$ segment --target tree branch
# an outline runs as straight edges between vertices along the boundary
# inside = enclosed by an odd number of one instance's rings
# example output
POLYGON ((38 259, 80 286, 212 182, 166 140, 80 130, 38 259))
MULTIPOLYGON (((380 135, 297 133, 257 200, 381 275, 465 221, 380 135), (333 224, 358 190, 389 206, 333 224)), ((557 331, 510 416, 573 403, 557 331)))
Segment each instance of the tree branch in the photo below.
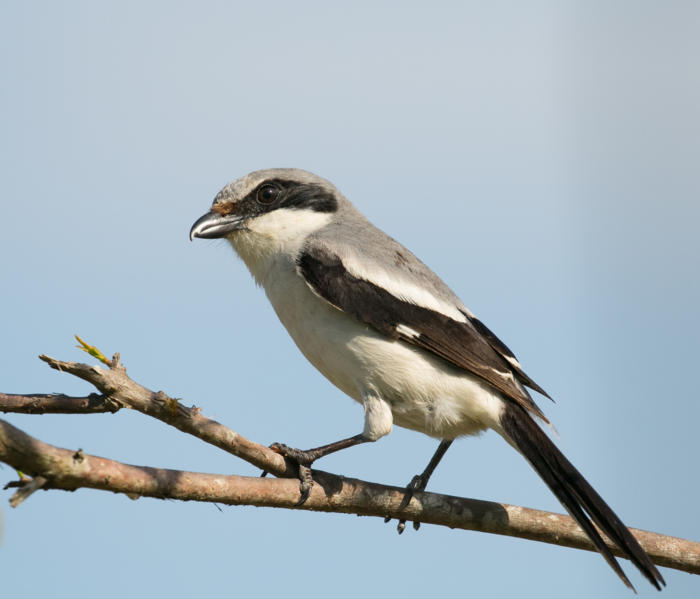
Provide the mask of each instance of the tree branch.
MULTIPOLYGON (((404 511, 398 511, 404 495, 404 489, 329 475, 322 476, 314 486, 307 502, 300 507, 295 507, 299 494, 298 482, 294 480, 217 475, 127 465, 103 458, 51 446, 31 437, 8 423, 0 420, 0 461, 36 476, 10 486, 23 486, 18 493, 44 479, 43 488, 73 491, 82 487, 127 494, 130 498, 146 497, 219 503, 229 505, 247 505, 382 517, 387 516, 449 527, 529 539, 573 548, 596 551, 591 542, 570 517, 521 507, 423 492, 416 495, 404 511)), ((630 529, 655 564, 700 575, 700 544, 640 530, 630 529)), ((609 545, 617 557, 623 557, 615 547, 609 545)))
POLYGON ((58 414, 80 414, 115 413, 123 407, 109 397, 104 395, 94 394, 84 397, 71 397, 61 394, 46 395, 44 394, 12 395, 0 393, 0 410, 6 413, 41 414, 47 413, 58 414))
MULTIPOLYGON (((227 427, 202 415, 199 407, 188 408, 181 404, 178 399, 169 397, 162 391, 155 393, 133 381, 126 373, 126 368, 120 364, 120 354, 115 354, 107 369, 74 362, 63 362, 44 355, 38 357, 54 369, 71 374, 92 384, 113 404, 122 407, 133 409, 159 420, 215 446, 252 464, 278 477, 296 478, 299 466, 266 447, 250 441, 227 427)), ((0 410, 5 410, 4 405, 0 402, 0 410)), ((43 405, 40 401, 33 406, 43 405)), ((38 396, 33 396, 36 403, 38 396)))
MULTIPOLYGON (((229 505, 249 505, 398 518, 425 523, 515 537, 591 551, 596 551, 588 538, 570 517, 521 507, 423 492, 415 495, 405 510, 398 512, 406 490, 342 477, 314 470, 315 485, 307 502, 300 507, 294 507, 299 497, 298 466, 266 447, 252 442, 220 423, 202 416, 199 407, 187 408, 161 391, 155 393, 129 379, 117 353, 106 369, 40 356, 51 368, 72 374, 94 385, 102 394, 83 397, 69 397, 62 395, 0 395, 0 411, 31 414, 56 413, 80 414, 114 412, 122 408, 134 409, 177 428, 279 477, 275 479, 214 475, 134 466, 47 445, 0 420, 0 460, 35 477, 8 484, 20 488, 11 501, 19 503, 39 488, 73 490, 84 487, 126 494, 134 499, 140 496, 221 503, 229 505)), ((630 529, 656 565, 700 574, 700 543, 634 529, 630 529)), ((624 558, 615 547, 608 543, 614 554, 624 558)))

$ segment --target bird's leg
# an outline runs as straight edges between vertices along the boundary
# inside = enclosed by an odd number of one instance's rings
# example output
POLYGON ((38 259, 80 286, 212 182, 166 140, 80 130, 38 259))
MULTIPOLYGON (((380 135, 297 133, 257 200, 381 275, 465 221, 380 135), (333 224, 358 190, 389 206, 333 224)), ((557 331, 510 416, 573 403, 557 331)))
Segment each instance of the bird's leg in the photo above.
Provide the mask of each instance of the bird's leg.
MULTIPOLYGON (((402 501, 399 507, 399 511, 405 510, 416 491, 424 491, 435 469, 453 442, 453 440, 443 440, 436 451, 423 473, 415 476, 406 488, 406 492, 402 501)), ((397 528, 400 535, 405 529, 406 520, 400 518, 397 528)), ((418 530, 420 526, 420 522, 413 522, 414 530, 418 530)), ((392 519, 387 517, 384 522, 388 522, 392 519)))
POLYGON ((299 464, 299 477, 301 482, 300 486, 301 498, 294 506, 297 507, 305 503, 309 496, 314 482, 311 473, 310 467, 314 461, 332 453, 369 441, 362 433, 353 437, 313 449, 304 451, 287 447, 286 445, 279 443, 274 443, 269 447, 277 453, 293 460, 299 464))

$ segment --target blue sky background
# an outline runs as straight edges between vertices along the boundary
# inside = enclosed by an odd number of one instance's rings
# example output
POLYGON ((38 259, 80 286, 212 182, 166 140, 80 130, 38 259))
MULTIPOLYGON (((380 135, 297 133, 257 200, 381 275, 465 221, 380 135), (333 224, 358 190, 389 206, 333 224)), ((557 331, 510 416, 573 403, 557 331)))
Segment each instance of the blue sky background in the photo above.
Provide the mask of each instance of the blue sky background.
MULTIPOLYGON (((362 410, 323 379, 300 355, 239 260, 221 242, 188 242, 188 231, 222 186, 254 169, 283 166, 306 168, 334 182, 372 221, 418 254, 514 351, 526 369, 558 402, 539 401, 562 435, 560 446, 628 525, 700 541, 698 454, 700 327, 700 5, 694 2, 613 2, 119 2, 4 2, 0 7, 0 147, 2 166, 0 220, 0 390, 87 394, 91 386, 51 370, 35 357, 42 353, 70 361, 88 358, 74 347, 74 332, 109 355, 118 350, 135 381, 175 396, 257 442, 313 447, 358 433, 362 426, 362 410)), ((156 501, 83 490, 39 493, 14 511, 1 493, 0 577, 4 593, 57 597, 325 596, 632 597, 602 559, 594 554, 519 540, 425 526, 400 536, 380 519, 156 501)), ((46 442, 134 464, 257 476, 253 467, 138 413, 82 417, 6 415, 6 420, 46 442)), ((456 444, 432 479, 430 490, 561 512, 562 508, 525 462, 500 439, 490 434, 456 444)), ((402 486, 425 466, 437 442, 397 428, 389 438, 323 459, 322 470, 402 486)), ((666 569, 666 598, 698 596, 700 578, 666 569)), ((624 561, 624 565, 642 597, 657 593, 624 561)), ((15 477, 7 466, 0 470, 1 485, 15 477)))

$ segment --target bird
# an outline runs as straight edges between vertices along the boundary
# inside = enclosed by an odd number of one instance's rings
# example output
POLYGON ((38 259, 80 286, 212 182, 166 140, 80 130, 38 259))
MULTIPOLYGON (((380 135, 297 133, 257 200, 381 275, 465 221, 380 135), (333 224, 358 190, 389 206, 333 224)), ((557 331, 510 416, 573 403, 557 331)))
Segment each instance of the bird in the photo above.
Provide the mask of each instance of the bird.
POLYGON ((375 226, 329 181, 301 169, 282 168, 254 171, 225 186, 214 199, 211 209, 192 225, 190 239, 225 239, 245 264, 299 350, 318 371, 364 409, 364 425, 361 434, 304 452, 277 442, 270 447, 299 465, 300 505, 307 499, 314 483, 310 466, 323 456, 359 444, 376 441, 390 433, 394 424, 440 440, 439 447, 424 472, 409 483, 401 507, 405 508, 415 492, 424 490, 434 469, 455 439, 493 430, 526 459, 625 584, 635 590, 594 523, 658 591, 666 582, 634 536, 543 430, 542 424, 552 426, 527 389, 550 396, 522 370, 521 364, 507 346, 468 309, 450 288, 409 250, 375 226))

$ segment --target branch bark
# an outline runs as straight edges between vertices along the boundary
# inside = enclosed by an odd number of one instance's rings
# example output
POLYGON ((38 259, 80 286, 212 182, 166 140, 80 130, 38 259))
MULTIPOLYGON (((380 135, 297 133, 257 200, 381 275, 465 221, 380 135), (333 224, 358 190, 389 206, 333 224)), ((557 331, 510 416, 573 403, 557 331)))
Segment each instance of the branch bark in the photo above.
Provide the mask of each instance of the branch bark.
MULTIPOLYGON (((130 379, 126 373, 126 368, 120 364, 120 354, 115 354, 107 369, 74 362, 65 362, 43 355, 38 357, 54 369, 71 374, 92 384, 115 405, 136 410, 194 436, 279 477, 292 478, 297 476, 298 466, 266 447, 250 441, 227 427, 201 414, 201 409, 196 407, 188 408, 181 404, 177 398, 171 398, 162 391, 153 392, 130 379)), ((5 410, 4 406, 0 405, 0 410, 5 410)))
POLYGON ((83 397, 71 397, 61 394, 47 395, 43 394, 13 395, 0 393, 0 410, 6 413, 41 414, 49 413, 56 414, 80 414, 115 413, 120 410, 122 406, 108 396, 95 394, 83 397))
MULTIPOLYGON (((423 492, 415 495, 405 510, 397 511, 405 494, 403 489, 342 477, 314 470, 315 484, 308 501, 300 507, 294 507, 300 496, 296 465, 266 447, 256 444, 221 424, 202 416, 199 408, 188 408, 161 392, 155 393, 129 379, 117 353, 107 369, 40 356, 51 367, 74 375, 93 384, 102 394, 78 398, 56 395, 0 395, 0 411, 19 413, 103 413, 125 408, 135 409, 197 437, 276 475, 277 479, 216 475, 134 466, 45 444, 0 419, 0 460, 34 477, 7 485, 20 488, 13 500, 24 499, 36 490, 91 488, 125 494, 133 498, 141 496, 237 505, 248 505, 397 518, 461 529, 516 537, 595 552, 591 542, 570 517, 521 507, 423 492)), ((700 543, 634 529, 630 529, 655 564, 700 575, 700 543)), ((609 544, 614 554, 623 557, 615 547, 609 544)))

